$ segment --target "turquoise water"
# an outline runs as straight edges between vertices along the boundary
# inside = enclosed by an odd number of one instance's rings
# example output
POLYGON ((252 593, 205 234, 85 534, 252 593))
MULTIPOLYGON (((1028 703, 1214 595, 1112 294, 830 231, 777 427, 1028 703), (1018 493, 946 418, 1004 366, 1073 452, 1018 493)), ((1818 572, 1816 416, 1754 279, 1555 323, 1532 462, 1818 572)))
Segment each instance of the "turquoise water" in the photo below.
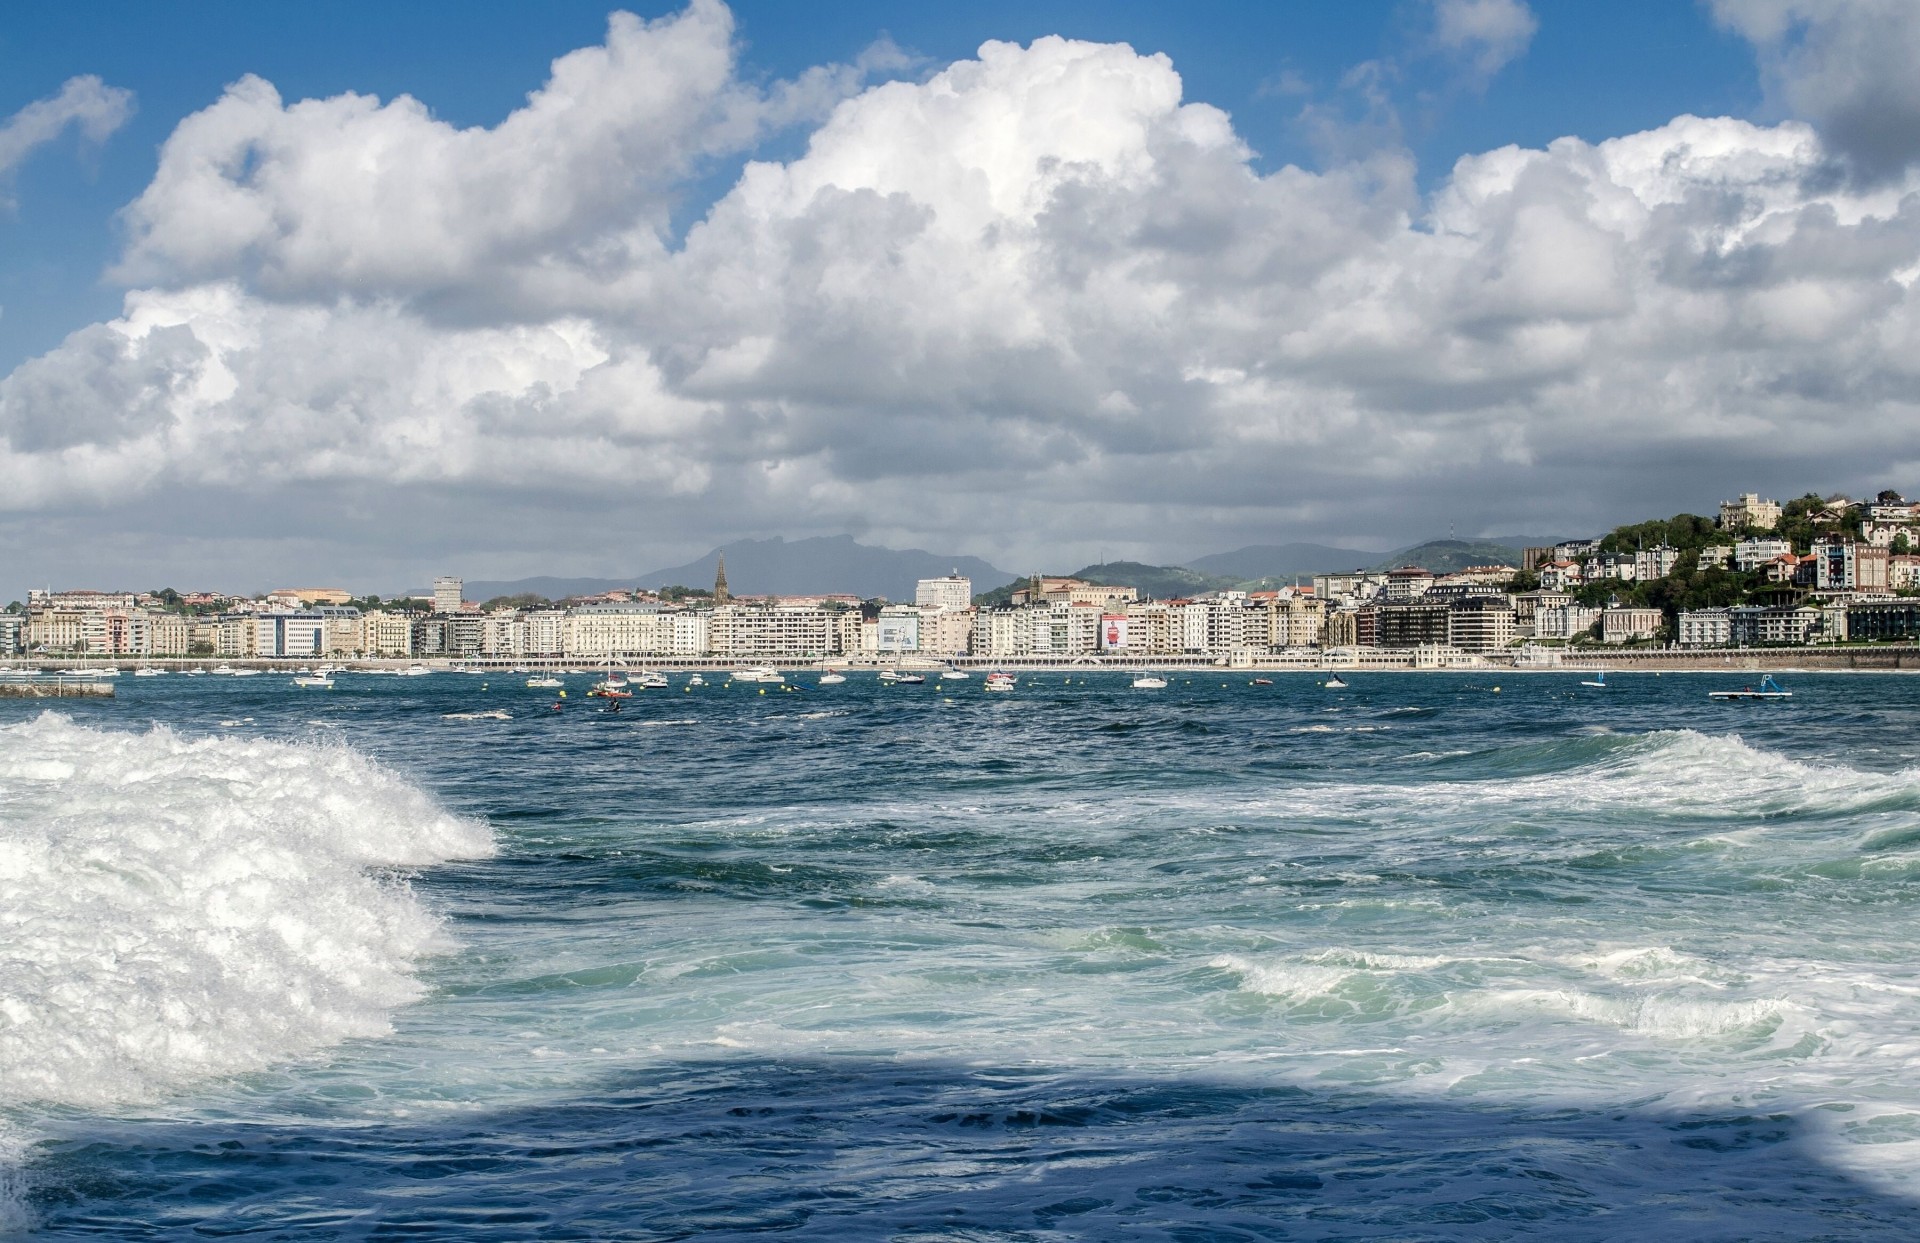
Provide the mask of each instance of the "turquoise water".
POLYGON ((115 702, 0 706, 0 1164, 13 1226, 41 1237, 555 1238, 1216 1239, 1331 1238, 1912 1238, 1920 1137, 1920 682, 1898 677, 1793 675, 1786 703, 1712 704, 1705 691, 1752 677, 1624 675, 1594 691, 1576 674, 1354 675, 1343 692, 1303 675, 1178 677, 1166 692, 1091 673, 1024 678, 1013 695, 984 694, 981 680, 891 689, 857 674, 846 685, 643 691, 617 716, 597 712, 578 677, 563 712, 512 676, 343 677, 334 691, 297 691, 280 677, 123 679, 115 702), (445 718, 498 707, 509 721, 445 718))

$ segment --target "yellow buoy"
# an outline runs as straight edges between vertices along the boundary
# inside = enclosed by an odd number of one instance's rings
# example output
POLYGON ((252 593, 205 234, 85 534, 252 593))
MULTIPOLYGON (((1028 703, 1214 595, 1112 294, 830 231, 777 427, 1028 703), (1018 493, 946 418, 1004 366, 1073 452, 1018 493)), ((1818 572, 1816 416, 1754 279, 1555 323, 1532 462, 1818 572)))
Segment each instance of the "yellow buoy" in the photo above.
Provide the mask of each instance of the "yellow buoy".
POLYGON ((764 695, 766 692, 764 687, 759 689, 759 694, 764 695))
POLYGON ((1501 689, 1499 686, 1495 686, 1491 689, 1493 693, 1500 693, 1501 689))

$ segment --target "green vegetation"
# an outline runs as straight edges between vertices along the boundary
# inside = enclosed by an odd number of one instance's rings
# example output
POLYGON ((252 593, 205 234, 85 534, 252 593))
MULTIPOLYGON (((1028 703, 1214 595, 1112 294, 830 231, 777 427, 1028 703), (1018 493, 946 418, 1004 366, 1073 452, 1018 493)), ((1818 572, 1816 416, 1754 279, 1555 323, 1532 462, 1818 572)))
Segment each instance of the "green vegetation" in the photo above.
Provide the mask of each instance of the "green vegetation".
POLYGON ((714 593, 709 589, 695 588, 677 585, 662 587, 658 593, 659 598, 665 602, 674 603, 697 599, 710 599, 714 593))
POLYGON ((1096 585, 1134 587, 1143 599, 1166 599, 1186 597, 1209 591, 1232 590, 1240 585, 1238 579, 1208 574, 1180 566, 1155 566, 1135 562, 1119 561, 1084 567, 1072 576, 1096 585))
POLYGON ((552 607, 552 601, 545 597, 534 593, 529 592, 496 597, 486 601, 482 606, 483 610, 490 611, 503 608, 522 610, 538 610, 552 607))
POLYGON ((1735 536, 1720 529, 1713 518, 1683 513, 1664 520, 1654 520, 1618 527, 1601 539, 1601 551, 1605 553, 1630 553, 1664 544, 1697 555, 1699 549, 1716 544, 1733 545, 1736 541, 1735 536))
POLYGON ((1405 566, 1419 566, 1435 573, 1459 572, 1473 567, 1495 565, 1517 567, 1520 563, 1519 551, 1507 545, 1481 540, 1446 539, 1429 541, 1398 552, 1372 568, 1377 571, 1387 571, 1405 566))

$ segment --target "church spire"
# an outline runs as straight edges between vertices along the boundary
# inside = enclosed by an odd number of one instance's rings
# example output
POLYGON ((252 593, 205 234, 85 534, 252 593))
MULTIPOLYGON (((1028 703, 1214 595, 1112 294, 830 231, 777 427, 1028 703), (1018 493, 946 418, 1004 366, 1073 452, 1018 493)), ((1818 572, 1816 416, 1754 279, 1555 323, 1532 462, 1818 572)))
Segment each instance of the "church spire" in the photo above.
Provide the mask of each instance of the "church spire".
POLYGON ((715 582, 713 592, 713 600, 716 605, 730 603, 730 593, 728 587, 724 563, 724 553, 720 553, 718 560, 715 582))

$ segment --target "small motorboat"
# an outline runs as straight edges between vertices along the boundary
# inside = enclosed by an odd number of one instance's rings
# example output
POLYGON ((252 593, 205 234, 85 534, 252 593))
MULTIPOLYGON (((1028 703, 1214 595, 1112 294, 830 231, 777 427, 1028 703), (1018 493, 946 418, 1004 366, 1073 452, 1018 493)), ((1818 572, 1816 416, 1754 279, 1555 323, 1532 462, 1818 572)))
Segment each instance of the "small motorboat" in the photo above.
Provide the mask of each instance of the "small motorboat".
POLYGON ((415 663, 404 669, 396 672, 398 676, 424 676, 432 672, 426 665, 415 663))
POLYGON ((818 681, 818 685, 837 685, 847 682, 845 675, 835 672, 829 672, 821 676, 818 681))
POLYGON ((1251 680, 1250 685, 1259 686, 1271 686, 1274 684, 1272 679, 1263 677, 1259 677, 1251 680))
POLYGON ((1348 683, 1339 677, 1339 675, 1335 674, 1322 684, 1326 689, 1347 689, 1348 683))
POLYGON ((732 680, 737 682, 777 684, 786 682, 784 676, 771 666, 757 666, 734 670, 730 676, 732 680))
POLYGON ((1738 690, 1709 692, 1709 698, 1713 700, 1777 700, 1791 698, 1794 693, 1780 687, 1770 674, 1764 675, 1758 688, 1748 687, 1738 690))
POLYGON ((297 687, 318 688, 331 689, 334 685, 332 678, 325 674, 318 674, 310 673, 292 678, 292 684, 297 687))
POLYGON ((1131 684, 1134 689, 1165 689, 1170 684, 1166 678, 1151 674, 1143 674, 1134 678, 1131 684))
POLYGON ((152 677, 161 676, 167 672, 163 669, 145 665, 136 668, 134 672, 134 676, 139 677, 152 677))
POLYGON ((545 689, 561 688, 564 684, 562 679, 549 675, 542 675, 527 678, 525 684, 528 688, 545 689))
POLYGON ((997 671, 988 674, 985 683, 985 690, 993 692, 1009 692, 1015 688, 1016 682, 1014 675, 1005 672, 997 671))
POLYGON ((688 678, 687 687, 703 687, 707 684, 704 678, 699 673, 694 673, 688 678))
POLYGON ((230 671, 230 676, 237 677, 247 677, 258 676, 262 671, 258 669, 248 668, 239 668, 230 671))
POLYGON ((231 676, 235 671, 229 666, 223 663, 211 670, 212 674, 220 676, 231 676))
POLYGON ((878 675, 879 681, 885 684, 908 685, 924 684, 926 680, 924 675, 910 672, 904 673, 894 670, 883 670, 878 675))
POLYGON ((939 677, 943 680, 969 680, 971 676, 968 672, 951 667, 945 667, 937 671, 939 677))
POLYGON ((664 689, 670 685, 669 680, 664 674, 652 671, 648 671, 635 675, 630 675, 629 680, 630 685, 648 689, 664 689))

